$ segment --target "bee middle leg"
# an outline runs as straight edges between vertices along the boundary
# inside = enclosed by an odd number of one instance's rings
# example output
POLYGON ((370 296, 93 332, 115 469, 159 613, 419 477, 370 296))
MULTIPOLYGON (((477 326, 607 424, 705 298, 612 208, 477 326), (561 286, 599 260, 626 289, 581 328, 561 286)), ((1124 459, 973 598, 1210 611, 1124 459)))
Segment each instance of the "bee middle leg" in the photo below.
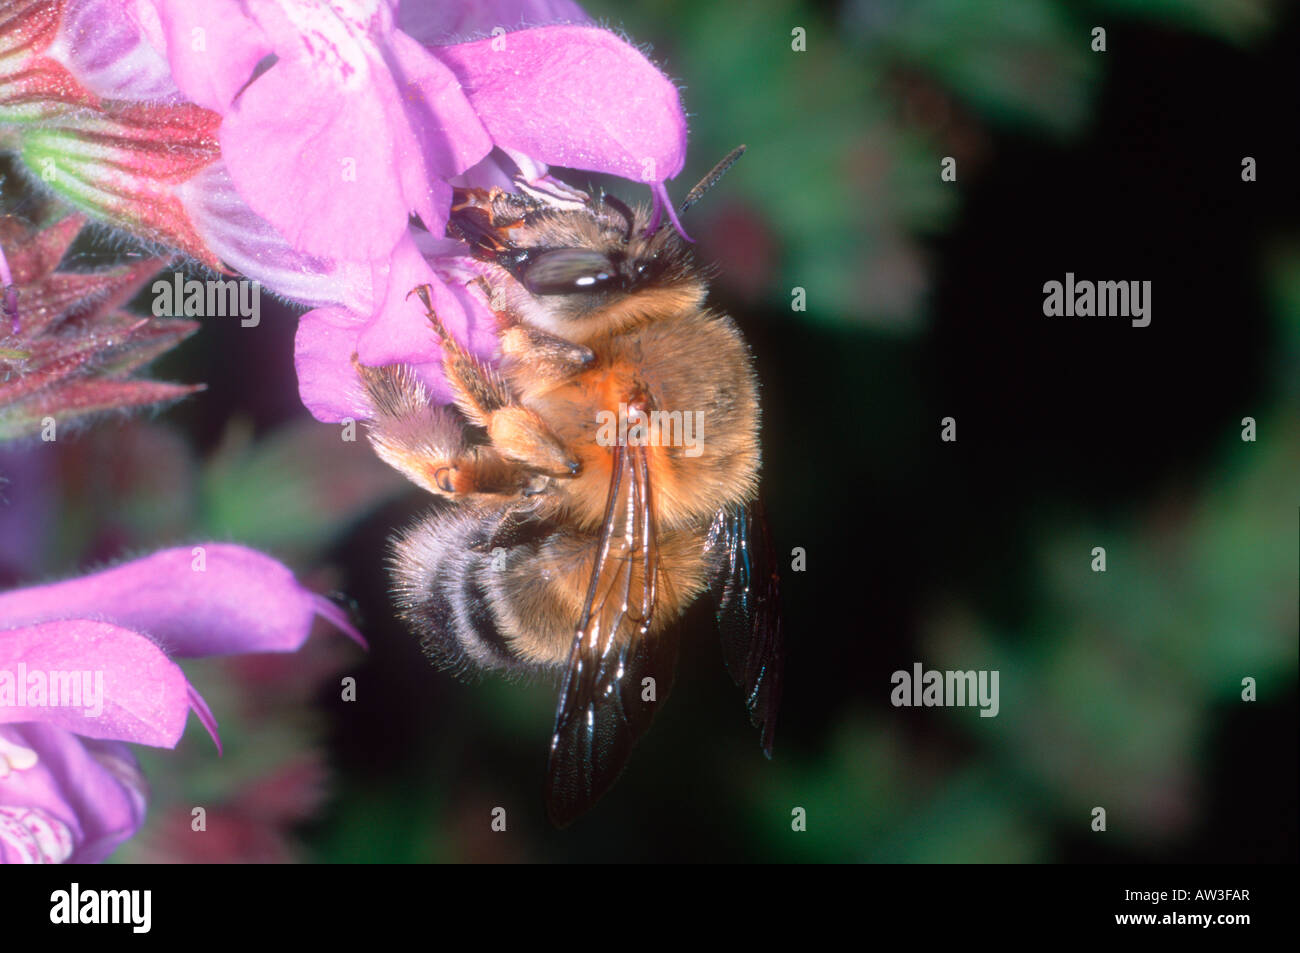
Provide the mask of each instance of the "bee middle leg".
POLYGON ((421 286, 413 290, 426 306, 426 314, 443 344, 445 373, 452 388, 456 405, 470 422, 481 427, 487 432, 491 445, 502 457, 549 476, 570 477, 579 473, 580 462, 556 436, 536 412, 522 405, 503 377, 468 353, 445 329, 432 306, 428 286, 421 286))

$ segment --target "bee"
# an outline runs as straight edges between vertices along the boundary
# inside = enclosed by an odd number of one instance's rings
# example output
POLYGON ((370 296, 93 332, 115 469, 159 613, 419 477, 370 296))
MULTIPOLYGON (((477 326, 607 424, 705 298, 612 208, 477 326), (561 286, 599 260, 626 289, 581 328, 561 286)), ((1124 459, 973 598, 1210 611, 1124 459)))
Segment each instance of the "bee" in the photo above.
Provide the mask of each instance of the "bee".
MULTIPOLYGON (((783 664, 778 576, 758 502, 760 459, 758 385, 747 345, 732 318, 706 307, 706 276, 675 229, 652 226, 650 210, 556 184, 516 182, 519 191, 465 189, 455 192, 448 233, 466 243, 482 270, 481 288, 497 317, 499 354, 487 363, 468 353, 441 325, 426 286, 415 289, 440 340, 455 404, 435 407, 409 366, 357 367, 373 412, 367 434, 378 455, 447 503, 395 538, 391 563, 395 604, 437 665, 458 672, 555 672, 560 686, 547 770, 546 797, 551 822, 566 827, 611 787, 672 686, 678 653, 680 616, 705 591, 714 591, 726 666, 741 689, 764 751, 770 758, 783 664)), ((741 146, 687 195, 684 212, 740 154, 741 146)))

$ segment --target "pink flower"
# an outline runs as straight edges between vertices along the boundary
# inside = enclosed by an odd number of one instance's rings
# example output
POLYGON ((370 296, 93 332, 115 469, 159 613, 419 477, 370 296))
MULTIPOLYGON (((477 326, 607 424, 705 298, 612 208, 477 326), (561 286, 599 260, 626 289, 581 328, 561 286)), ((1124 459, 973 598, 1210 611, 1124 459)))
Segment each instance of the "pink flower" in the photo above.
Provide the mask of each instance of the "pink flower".
POLYGON ((338 607, 301 587, 286 566, 243 547, 215 543, 166 551, 85 577, 0 594, 0 861, 92 862, 101 860, 139 828, 145 812, 145 786, 126 742, 169 748, 177 745, 191 709, 217 741, 215 719, 173 658, 297 650, 320 615, 358 641, 362 641, 338 607))
POLYGON ((243 4, 225 0, 155 0, 164 43, 176 82, 189 99, 222 115, 219 137, 228 172, 241 196, 300 251, 331 258, 375 259, 387 255, 402 235, 412 212, 431 225, 445 219, 451 191, 441 179, 464 170, 489 150, 491 144, 449 69, 394 27, 391 6, 382 0, 310 4, 294 0, 264 0, 243 4))
MULTIPOLYGON (((367 415, 349 359, 355 351, 365 365, 406 362, 417 366, 435 400, 450 399, 440 368, 440 347, 419 306, 406 296, 417 285, 430 284, 443 323, 475 352, 487 355, 493 346, 491 314, 473 294, 445 278, 450 268, 422 254, 407 221, 414 213, 435 238, 444 234, 452 180, 487 158, 494 145, 532 178, 556 164, 619 175, 651 184, 658 202, 664 199, 663 180, 679 173, 685 160, 685 125, 676 88, 640 53, 609 31, 583 24, 538 27, 448 46, 423 47, 395 23, 388 2, 364 0, 309 6, 297 0, 261 0, 235 12, 229 0, 153 0, 178 84, 191 99, 223 115, 220 137, 225 164, 240 195, 299 250, 330 259, 366 259, 370 273, 350 298, 306 315, 299 328, 296 363, 303 401, 318 419, 335 421, 367 415), (206 36, 207 55, 196 55, 186 39, 206 36)), ((449 32, 492 21, 457 19, 449 14, 464 5, 407 3, 405 19, 425 37, 446 39, 449 32), (442 17, 418 16, 436 8, 442 17)), ((512 5, 502 4, 493 12, 517 23, 530 16, 572 19, 582 15, 573 4, 510 13, 512 5)), ((453 245, 442 250, 442 258, 460 254, 453 245)))
POLYGON ((443 46, 481 38, 497 31, 511 32, 529 27, 559 24, 585 24, 591 21, 575 0, 476 0, 472 2, 426 2, 422 0, 407 0, 399 6, 398 25, 402 30, 425 46, 443 46))
POLYGON ((220 157, 215 133, 221 117, 167 94, 169 83, 156 55, 152 59, 123 39, 120 14, 110 0, 11 0, 0 4, 0 148, 12 150, 31 175, 70 204, 154 242, 178 249, 211 266, 220 264, 188 218, 179 195, 180 186, 220 157), (111 14, 98 32, 91 29, 87 14, 111 14), (78 42, 93 35, 95 43, 78 42), (155 99, 147 104, 136 97, 155 99))
MULTIPOLYGON (((461 248, 430 245, 444 236, 453 182, 508 184, 516 172, 536 182, 552 164, 621 176, 649 185, 657 206, 673 213, 663 184, 684 166, 686 127, 676 88, 643 54, 611 32, 589 24, 579 8, 567 0, 495 0, 490 3, 366 0, 57 0, 61 26, 41 51, 85 96, 151 100, 135 117, 147 126, 154 110, 184 108, 219 118, 220 161, 209 156, 165 180, 161 196, 176 235, 190 225, 198 242, 171 242, 203 260, 224 262, 292 300, 317 306, 300 327, 296 364, 304 403, 322 421, 365 415, 349 360, 354 351, 366 365, 401 361, 417 365, 435 398, 446 398, 437 344, 418 304, 405 298, 413 286, 431 283, 443 322, 475 351, 492 348, 491 313, 454 277, 461 248)), ((0 135, 0 149, 8 136, 31 161, 92 153, 103 135, 74 128, 53 139, 39 122, 34 129, 0 135)), ((132 228, 129 213, 92 207, 100 180, 131 164, 115 154, 80 170, 87 187, 62 192, 80 208, 132 228)), ((141 203, 134 220, 147 226, 141 203)))
POLYGON ((188 99, 223 116, 219 137, 226 166, 239 193, 301 252, 328 257, 373 259, 388 255, 406 232, 409 215, 417 214, 431 233, 443 234, 451 191, 446 182, 487 156, 493 145, 542 163, 567 165, 657 184, 679 172, 684 161, 685 129, 676 90, 643 56, 611 32, 587 25, 542 27, 451 46, 425 48, 397 26, 389 0, 335 0, 328 4, 289 0, 152 0, 175 81, 188 99))
MULTIPOLYGON (((543 176, 547 164, 566 165, 650 182, 657 202, 665 202, 662 179, 676 175, 684 162, 685 128, 675 88, 637 52, 606 31, 584 26, 555 26, 523 31, 433 51, 453 68, 494 143, 530 178, 543 176)), ((413 234, 396 245, 388 274, 377 276, 369 306, 318 308, 300 320, 295 361, 303 402, 318 420, 334 421, 369 415, 349 360, 354 350, 363 364, 407 363, 417 369, 433 402, 447 402, 451 395, 441 370, 441 348, 427 324, 420 303, 406 297, 413 286, 430 284, 439 319, 472 352, 490 359, 495 345, 493 315, 469 285, 474 271, 465 266, 460 247, 413 234)), ((492 157, 471 172, 471 178, 494 174, 492 157)))

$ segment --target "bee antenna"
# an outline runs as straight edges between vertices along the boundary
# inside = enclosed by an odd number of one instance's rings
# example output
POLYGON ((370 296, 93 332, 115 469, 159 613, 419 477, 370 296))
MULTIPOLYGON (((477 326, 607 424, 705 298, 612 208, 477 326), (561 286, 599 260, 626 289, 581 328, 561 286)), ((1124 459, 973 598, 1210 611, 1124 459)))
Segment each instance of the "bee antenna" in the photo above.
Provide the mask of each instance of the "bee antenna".
POLYGON ((684 213, 701 199, 722 177, 729 169, 744 153, 747 147, 743 144, 735 148, 713 167, 713 169, 690 190, 679 208, 679 214, 684 213))

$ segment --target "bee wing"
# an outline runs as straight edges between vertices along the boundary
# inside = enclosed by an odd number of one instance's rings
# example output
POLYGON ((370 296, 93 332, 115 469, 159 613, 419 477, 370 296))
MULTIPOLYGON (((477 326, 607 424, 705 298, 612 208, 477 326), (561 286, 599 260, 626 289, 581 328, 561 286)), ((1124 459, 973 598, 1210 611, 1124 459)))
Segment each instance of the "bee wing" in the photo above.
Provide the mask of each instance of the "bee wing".
POLYGON ((705 546, 715 561, 714 587, 717 601, 716 615, 726 667, 743 693, 752 724, 760 729, 763 752, 771 757, 777 711, 780 702, 783 660, 783 640, 780 615, 780 577, 760 502, 748 506, 729 506, 716 513, 705 546))
POLYGON ((676 667, 677 641, 676 630, 648 635, 654 608, 658 561, 653 504, 644 447, 616 446, 608 498, 592 575, 560 693, 547 773, 547 811, 557 827, 567 826, 605 793, 621 772, 636 741, 648 727, 658 704, 668 696, 676 667), (653 701, 643 700, 644 678, 654 678, 653 701), (616 634, 627 625, 636 627, 632 638, 615 639, 616 634))

